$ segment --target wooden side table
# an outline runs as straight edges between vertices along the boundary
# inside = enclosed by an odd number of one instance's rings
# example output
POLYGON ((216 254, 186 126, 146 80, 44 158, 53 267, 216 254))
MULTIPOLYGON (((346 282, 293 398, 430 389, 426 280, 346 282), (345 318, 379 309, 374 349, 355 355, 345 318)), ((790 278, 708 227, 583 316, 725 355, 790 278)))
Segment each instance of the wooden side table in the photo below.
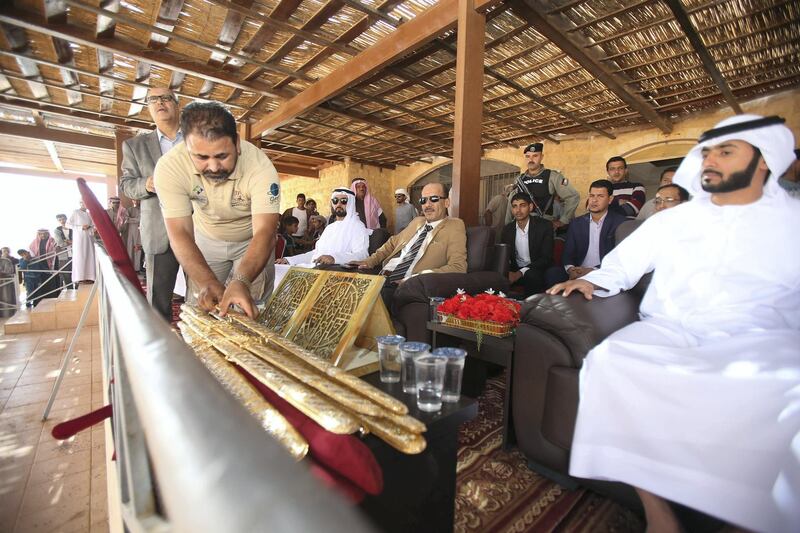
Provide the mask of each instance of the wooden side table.
POLYGON ((506 382, 503 412, 503 449, 509 449, 515 442, 513 427, 513 420, 510 415, 511 405, 510 401, 511 393, 513 362, 515 335, 504 337, 495 337, 484 333, 479 349, 477 345, 477 334, 472 331, 452 327, 439 322, 427 321, 427 327, 432 333, 432 347, 437 348, 437 332, 461 339, 470 348, 474 347, 474 350, 468 349, 469 356, 475 357, 480 360, 499 365, 505 369, 505 376, 506 382))

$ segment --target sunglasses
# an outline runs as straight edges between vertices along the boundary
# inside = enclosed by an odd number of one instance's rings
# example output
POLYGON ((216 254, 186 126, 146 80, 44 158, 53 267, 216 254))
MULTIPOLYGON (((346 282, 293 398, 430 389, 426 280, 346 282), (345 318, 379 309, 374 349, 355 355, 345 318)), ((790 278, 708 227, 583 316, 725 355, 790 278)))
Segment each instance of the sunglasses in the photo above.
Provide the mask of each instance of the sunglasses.
POLYGON ((419 201, 420 205, 424 205, 429 201, 433 203, 437 203, 441 200, 447 198, 447 196, 431 195, 433 196, 425 197, 420 197, 419 201))
POLYGON ((345 198, 334 198, 330 200, 333 205, 337 205, 341 203, 341 205, 347 205, 349 199, 345 198))
POLYGON ((161 95, 157 96, 149 96, 145 98, 145 102, 149 105, 149 104, 153 104, 161 102, 162 103, 174 102, 175 100, 174 95, 161 95))

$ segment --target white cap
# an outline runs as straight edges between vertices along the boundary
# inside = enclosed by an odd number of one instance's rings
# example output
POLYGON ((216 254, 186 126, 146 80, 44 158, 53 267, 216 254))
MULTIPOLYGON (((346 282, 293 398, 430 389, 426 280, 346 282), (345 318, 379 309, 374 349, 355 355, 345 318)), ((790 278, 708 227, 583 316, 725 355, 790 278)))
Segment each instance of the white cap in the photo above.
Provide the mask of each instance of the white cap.
POLYGON ((403 188, 399 188, 395 190, 394 194, 396 195, 401 194, 407 196, 407 193, 405 189, 403 188))

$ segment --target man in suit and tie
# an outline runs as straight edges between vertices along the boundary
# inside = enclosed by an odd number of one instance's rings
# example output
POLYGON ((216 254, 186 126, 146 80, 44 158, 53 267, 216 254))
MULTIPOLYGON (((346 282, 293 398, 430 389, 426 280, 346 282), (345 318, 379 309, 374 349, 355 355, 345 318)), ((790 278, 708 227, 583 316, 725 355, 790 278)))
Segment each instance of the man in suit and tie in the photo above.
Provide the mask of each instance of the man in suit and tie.
POLYGON ((169 322, 172 317, 172 300, 179 264, 170 246, 159 202, 154 185, 154 169, 158 159, 175 145, 183 141, 183 135, 179 128, 179 101, 169 88, 151 88, 146 98, 148 110, 156 126, 155 131, 126 140, 122 145, 123 157, 120 190, 129 198, 140 201, 140 230, 142 247, 145 253, 148 302, 169 322))
POLYGON ((418 274, 435 273, 463 273, 467 272, 466 231, 464 223, 461 219, 447 217, 447 210, 449 203, 448 192, 442 183, 430 183, 423 188, 420 201, 423 216, 417 217, 400 233, 391 237, 383 246, 365 260, 350 263, 362 269, 381 267, 381 272, 387 279, 382 295, 389 309, 394 289, 411 277, 418 274))
POLYGON ((539 217, 530 216, 534 205, 532 199, 526 193, 516 193, 511 200, 511 210, 514 220, 504 227, 501 236, 501 242, 510 247, 508 280, 514 286, 522 288, 526 297, 542 291, 547 288, 544 282, 544 275, 547 268, 551 266, 553 255, 553 227, 549 220, 539 217))
POLYGON ((547 287, 569 280, 577 279, 599 267, 604 256, 616 246, 615 235, 617 227, 628 219, 619 212, 608 210, 613 200, 614 185, 610 180, 601 179, 593 182, 590 187, 587 205, 589 212, 573 220, 569 227, 562 257, 563 267, 557 266, 547 270, 546 277, 547 287))

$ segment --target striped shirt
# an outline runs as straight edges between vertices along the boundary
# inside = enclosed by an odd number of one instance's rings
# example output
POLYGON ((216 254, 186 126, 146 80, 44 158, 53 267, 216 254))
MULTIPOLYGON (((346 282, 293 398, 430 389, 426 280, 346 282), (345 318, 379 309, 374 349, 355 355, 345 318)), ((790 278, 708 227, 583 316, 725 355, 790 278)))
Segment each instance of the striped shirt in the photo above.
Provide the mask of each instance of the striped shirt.
POLYGON ((608 208, 630 218, 635 218, 644 204, 646 200, 645 188, 642 184, 628 181, 613 183, 613 200, 608 208), (620 203, 620 200, 624 200, 628 203, 620 203))

